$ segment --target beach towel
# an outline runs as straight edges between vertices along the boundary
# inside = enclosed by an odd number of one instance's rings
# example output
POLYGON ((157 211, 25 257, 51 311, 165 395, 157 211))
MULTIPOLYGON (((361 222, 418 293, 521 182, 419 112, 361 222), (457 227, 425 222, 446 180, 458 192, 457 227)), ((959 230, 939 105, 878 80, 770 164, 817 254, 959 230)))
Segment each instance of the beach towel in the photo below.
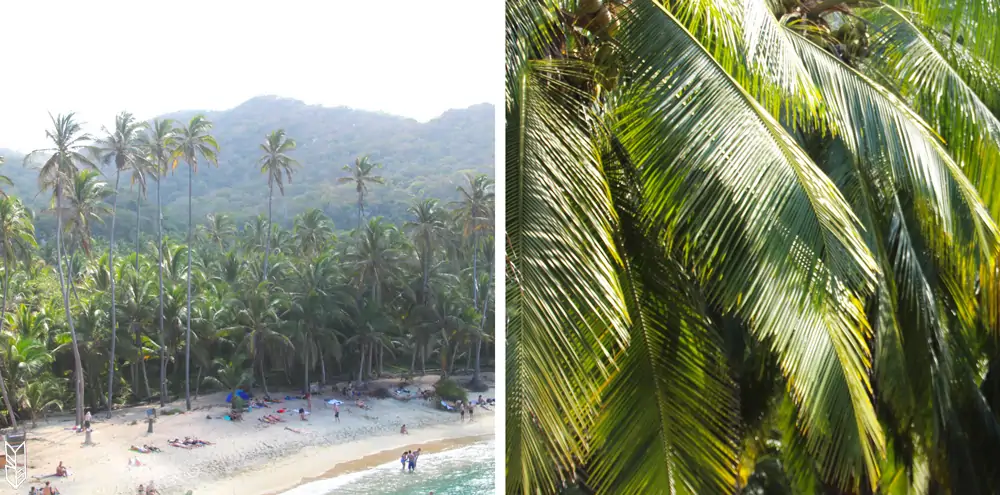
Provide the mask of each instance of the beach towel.
POLYGON ((442 399, 441 404, 441 405, 445 407, 448 411, 454 410, 454 407, 448 404, 444 401, 442 399))
POLYGON ((332 405, 342 405, 344 404, 342 401, 334 399, 330 399, 326 401, 327 404, 332 405))

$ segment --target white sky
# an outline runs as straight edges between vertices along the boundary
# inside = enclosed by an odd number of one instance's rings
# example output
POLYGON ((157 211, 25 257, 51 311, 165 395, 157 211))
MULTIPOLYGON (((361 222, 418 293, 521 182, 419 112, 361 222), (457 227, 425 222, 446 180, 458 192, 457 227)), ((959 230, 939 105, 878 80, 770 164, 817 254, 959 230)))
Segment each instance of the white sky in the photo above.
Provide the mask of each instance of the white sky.
POLYGON ((183 109, 225 110, 256 96, 269 94, 300 99, 307 103, 382 111, 426 121, 450 109, 496 100, 503 77, 496 55, 502 52, 500 22, 489 21, 503 10, 497 0, 312 0, 249 1, 215 0, 127 1, 122 0, 56 1, 35 0, 0 2, 0 146, 25 151, 46 146, 45 131, 50 125, 48 114, 75 111, 89 133, 98 133, 102 124, 110 128, 118 111, 127 110, 144 119, 183 109))

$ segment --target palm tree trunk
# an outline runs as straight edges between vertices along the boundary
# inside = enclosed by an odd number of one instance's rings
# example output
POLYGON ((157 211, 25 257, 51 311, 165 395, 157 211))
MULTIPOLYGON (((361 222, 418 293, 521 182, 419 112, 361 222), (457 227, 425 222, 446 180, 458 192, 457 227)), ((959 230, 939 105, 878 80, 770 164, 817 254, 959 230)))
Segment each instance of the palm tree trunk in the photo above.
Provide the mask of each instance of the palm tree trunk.
POLYGON ((266 245, 262 280, 266 281, 268 272, 268 264, 271 241, 272 223, 272 210, 273 188, 273 180, 269 176, 268 207, 268 230, 266 236, 266 245))
POLYGON ((107 397, 108 415, 110 419, 112 412, 114 376, 115 372, 115 356, 117 327, 116 318, 116 296, 114 262, 114 253, 115 231, 118 190, 120 182, 120 171, 116 171, 116 178, 112 212, 109 252, 109 268, 112 306, 111 311, 111 327, 112 331, 110 347, 109 372, 109 376, 108 381, 109 385, 107 397))
MULTIPOLYGON (((6 303, 8 294, 9 280, 9 266, 8 261, 9 253, 4 252, 0 254, 4 259, 4 289, 2 302, 0 302, 0 333, 2 333, 3 325, 5 321, 6 303)), ((17 424, 15 412, 12 406, 2 371, 2 363, 0 363, 0 390, 5 406, 9 413, 12 427, 16 429, 17 424)))
POLYGON ((80 353, 78 340, 70 309, 69 295, 63 273, 62 259, 62 202, 62 185, 58 183, 56 187, 57 223, 56 239, 57 243, 57 263, 58 273, 64 304, 64 309, 69 329, 71 334, 72 348, 75 362, 74 371, 76 387, 76 426, 83 426, 83 406, 84 400, 82 360, 80 353))
POLYGON ((148 376, 147 369, 144 357, 140 347, 140 359, 142 375, 144 382, 146 390, 146 394, 145 399, 148 404, 151 400, 151 391, 148 376))
POLYGON ((163 408, 166 404, 167 391, 166 378, 166 368, 167 364, 166 355, 166 344, 164 326, 164 295, 163 274, 162 219, 162 207, 160 189, 160 182, 161 178, 158 173, 156 182, 157 202, 157 232, 159 287, 159 333, 161 341, 160 358, 160 404, 163 408))
POLYGON ((73 274, 73 266, 72 262, 74 253, 70 253, 67 257, 67 277, 73 297, 75 298, 78 304, 82 304, 76 288, 74 279, 73 274))
POLYGON ((420 350, 421 366, 420 370, 421 372, 421 376, 426 376, 426 358, 428 345, 426 343, 421 346, 420 350))
POLYGON ((198 397, 200 392, 200 386, 203 369, 200 365, 197 371, 196 380, 196 384, 195 397, 198 397))
POLYGON ((357 380, 359 385, 363 382, 364 378, 364 368, 365 354, 366 350, 365 348, 365 344, 361 344, 360 355, 360 361, 359 372, 357 380))
POLYGON ((193 244, 192 231, 193 224, 192 219, 192 196, 193 174, 193 167, 189 162, 189 205, 187 244, 187 300, 185 364, 185 386, 186 408, 189 412, 191 409, 190 378, 191 314, 192 296, 191 264, 193 244))
POLYGON ((319 348, 319 355, 321 367, 321 385, 326 386, 326 378, 325 359, 322 347, 321 345, 319 348))
POLYGON ((262 357, 259 361, 259 370, 261 375, 262 383, 265 395, 270 395, 267 386, 265 371, 262 357))
POLYGON ((363 213, 363 193, 360 189, 358 192, 358 235, 360 236, 361 232, 363 213))
POLYGON ((411 359, 411 366, 410 371, 412 375, 415 372, 416 360, 417 355, 419 351, 419 344, 415 345, 411 359))

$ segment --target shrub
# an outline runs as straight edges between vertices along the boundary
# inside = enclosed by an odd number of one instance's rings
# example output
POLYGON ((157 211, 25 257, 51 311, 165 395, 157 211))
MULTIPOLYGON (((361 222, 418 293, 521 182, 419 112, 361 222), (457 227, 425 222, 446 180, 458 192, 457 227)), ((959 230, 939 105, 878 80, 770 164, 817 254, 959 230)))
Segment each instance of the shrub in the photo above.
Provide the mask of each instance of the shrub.
POLYGON ((435 392, 436 396, 443 400, 450 401, 468 401, 468 395, 466 390, 453 380, 449 379, 444 379, 435 384, 435 392))
POLYGON ((246 405, 245 401, 240 397, 235 394, 232 400, 232 409, 235 410, 241 411, 245 409, 246 405))

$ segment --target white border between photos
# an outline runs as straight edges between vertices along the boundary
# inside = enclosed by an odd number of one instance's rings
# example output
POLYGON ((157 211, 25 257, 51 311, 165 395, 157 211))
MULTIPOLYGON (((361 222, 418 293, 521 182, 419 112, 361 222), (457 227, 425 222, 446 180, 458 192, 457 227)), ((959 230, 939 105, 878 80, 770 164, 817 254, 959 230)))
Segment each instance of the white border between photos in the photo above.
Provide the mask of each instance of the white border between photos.
POLYGON ((507 403, 505 389, 506 381, 505 372, 506 356, 505 337, 506 311, 505 292, 506 256, 505 213, 505 151, 504 133, 505 125, 505 37, 505 0, 494 0, 491 4, 490 13, 497 24, 496 62, 495 137, 495 239, 496 261, 493 265, 496 271, 494 277, 496 290, 495 297, 495 371, 494 375, 495 395, 502 407, 498 408, 501 412, 495 419, 496 494, 505 494, 505 485, 506 413, 507 403))

